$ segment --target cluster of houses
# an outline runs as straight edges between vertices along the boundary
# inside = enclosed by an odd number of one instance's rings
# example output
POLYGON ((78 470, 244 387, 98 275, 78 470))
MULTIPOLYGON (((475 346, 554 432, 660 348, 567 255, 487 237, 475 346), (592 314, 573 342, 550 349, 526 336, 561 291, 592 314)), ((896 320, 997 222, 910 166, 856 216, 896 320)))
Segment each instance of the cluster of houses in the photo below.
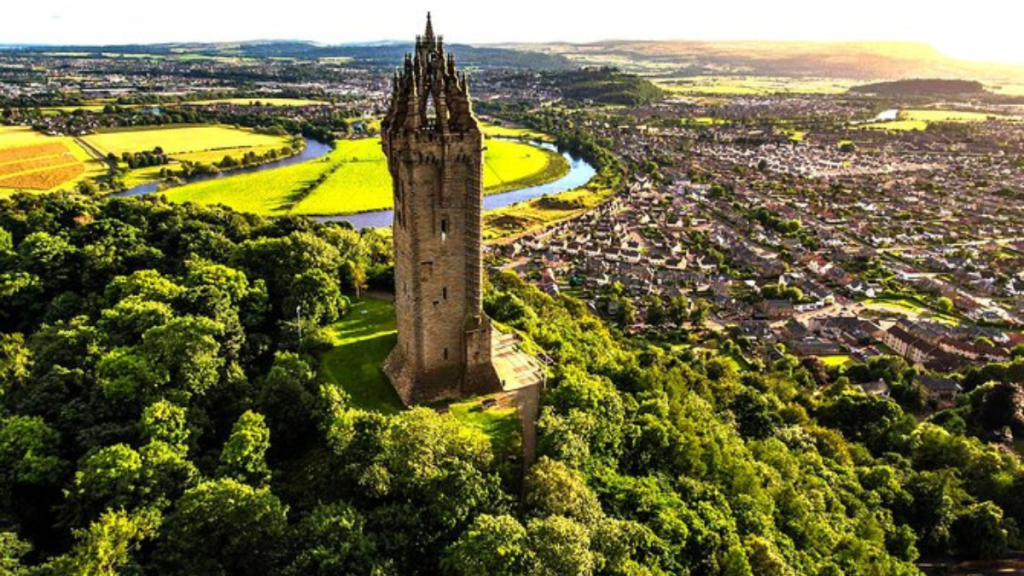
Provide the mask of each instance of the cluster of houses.
MULTIPOLYGON (((616 199, 586 214, 493 248, 507 263, 553 294, 570 286, 596 302, 604 288, 617 282, 638 309, 634 330, 659 329, 645 324, 644 306, 651 294, 665 298, 680 294, 709 303, 713 326, 736 326, 769 360, 779 344, 798 356, 848 355, 858 360, 893 352, 923 370, 944 375, 971 365, 1006 360, 1014 335, 1002 328, 973 328, 973 324, 1019 325, 1024 306, 1024 211, 997 188, 1024 190, 1024 170, 1010 169, 1012 157, 1024 157, 1024 124, 988 122, 975 125, 976 136, 963 142, 938 130, 897 134, 879 130, 849 129, 849 120, 863 114, 849 104, 814 98, 732 98, 730 104, 714 110, 728 122, 672 123, 670 119, 712 113, 700 104, 661 104, 623 111, 620 118, 589 122, 588 129, 614 143, 615 152, 636 166, 656 157, 661 178, 658 182, 641 177, 616 199), (950 298, 960 322, 940 324, 919 319, 917 314, 882 313, 856 303, 882 296, 887 286, 862 271, 869 261, 907 290, 920 292, 922 299, 950 298), (809 114, 822 113, 837 119, 835 129, 815 130, 801 139, 756 121, 778 117, 779 104, 809 114), (754 217, 763 210, 779 221, 798 220, 802 229, 798 235, 754 217), (778 298, 779 288, 797 287, 800 298, 778 298), (771 298, 765 288, 769 283, 775 286, 771 298)), ((949 399, 958 390, 951 379, 932 377, 921 381, 933 396, 949 399)))

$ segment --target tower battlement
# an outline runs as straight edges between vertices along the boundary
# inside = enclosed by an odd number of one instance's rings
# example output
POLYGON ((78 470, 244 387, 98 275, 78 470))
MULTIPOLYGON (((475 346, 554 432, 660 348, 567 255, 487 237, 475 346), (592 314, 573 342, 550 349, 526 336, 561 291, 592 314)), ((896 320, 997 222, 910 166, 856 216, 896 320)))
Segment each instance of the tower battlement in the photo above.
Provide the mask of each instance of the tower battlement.
POLYGON ((470 394, 501 391, 501 383, 492 361, 492 327, 482 308, 482 270, 483 136, 472 110, 466 75, 457 70, 454 55, 445 51, 442 36, 435 36, 429 14, 425 33, 416 39, 415 53, 406 55, 402 66, 394 75, 390 105, 382 123, 381 138, 393 182, 396 310, 399 340, 383 368, 405 404, 423 403, 470 394))

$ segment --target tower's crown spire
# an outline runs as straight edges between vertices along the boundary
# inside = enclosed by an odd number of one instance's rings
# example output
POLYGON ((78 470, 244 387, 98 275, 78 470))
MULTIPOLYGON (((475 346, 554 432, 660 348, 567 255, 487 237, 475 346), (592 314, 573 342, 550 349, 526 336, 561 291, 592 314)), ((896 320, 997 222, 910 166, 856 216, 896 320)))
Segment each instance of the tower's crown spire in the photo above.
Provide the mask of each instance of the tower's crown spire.
POLYGON ((383 131, 400 130, 435 130, 444 133, 477 130, 478 125, 473 115, 465 76, 457 71, 454 55, 445 51, 442 36, 435 36, 431 15, 428 11, 425 34, 416 36, 415 54, 406 54, 403 64, 394 79, 393 93, 388 112, 382 124, 383 131))
POLYGON ((434 38, 434 34, 432 25, 431 16, 430 12, 428 10, 427 17, 425 34, 424 38, 428 40, 432 40, 434 38))

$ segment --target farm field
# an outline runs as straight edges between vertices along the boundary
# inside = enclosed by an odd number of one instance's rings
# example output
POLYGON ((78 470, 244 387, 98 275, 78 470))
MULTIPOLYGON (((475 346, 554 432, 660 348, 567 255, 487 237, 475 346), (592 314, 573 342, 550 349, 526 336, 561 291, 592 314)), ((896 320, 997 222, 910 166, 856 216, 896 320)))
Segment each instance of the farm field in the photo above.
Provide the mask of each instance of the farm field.
POLYGON ((550 135, 530 130, 526 128, 514 127, 491 124, 484 122, 482 128, 485 136, 492 138, 501 138, 526 139, 544 142, 549 142, 554 140, 550 135))
POLYGON ((183 105, 235 104, 236 105, 251 105, 258 102, 263 105, 270 106, 297 106, 320 105, 330 105, 326 101, 291 98, 274 98, 229 98, 205 100, 182 102, 183 105))
POLYGON ((833 355, 829 356, 821 356, 817 357, 826 368, 843 367, 854 362, 853 358, 847 355, 833 355))
POLYGON ((880 129, 898 131, 925 130, 932 122, 981 122, 993 118, 1004 120, 1024 121, 1024 117, 1013 116, 970 111, 920 109, 900 110, 897 120, 884 122, 875 122, 859 125, 858 128, 871 129, 880 129))
MULTIPOLYGON (((222 179, 199 182, 168 190, 165 195, 173 201, 182 202, 190 201, 205 204, 224 204, 236 209, 265 215, 290 214, 320 215, 352 213, 391 208, 392 192, 385 160, 377 139, 337 141, 336 149, 324 158, 292 166, 222 179), (304 189, 324 175, 326 180, 311 190, 304 189)), ((564 159, 556 153, 518 142, 490 140, 487 144, 484 173, 485 193, 494 193, 555 180, 569 169, 564 159)))
POLYGON ((40 109, 44 115, 58 115, 58 113, 71 113, 79 110, 91 112, 99 112, 104 109, 105 105, 101 104, 87 104, 89 105, 69 106, 63 106, 45 107, 40 109))
POLYGON ((824 94, 841 94, 857 83, 848 80, 827 78, 809 78, 801 79, 759 76, 696 76, 692 77, 653 78, 652 80, 658 87, 673 93, 684 94, 703 94, 728 96, 761 95, 777 93, 824 94))
MULTIPOLYGON (((83 137, 85 141, 93 146, 104 155, 111 153, 119 157, 125 152, 139 152, 151 150, 158 146, 175 160, 215 165, 229 155, 239 161, 245 153, 263 154, 271 150, 278 150, 290 144, 289 138, 259 134, 248 130, 224 126, 185 126, 179 127, 147 128, 109 131, 83 137)), ((147 167, 130 171, 125 178, 125 184, 130 187, 158 180, 161 167, 147 167)))
POLYGON ((483 240, 494 241, 518 234, 578 215, 584 211, 599 205, 612 195, 613 191, 592 184, 585 187, 568 191, 552 196, 544 196, 486 212, 484 218, 483 240))
POLYGON ((207 151, 268 146, 282 147, 288 144, 288 139, 280 137, 258 134, 251 131, 225 126, 188 126, 184 127, 152 128, 107 131, 83 137, 83 139, 104 154, 112 153, 118 156, 126 152, 130 153, 148 151, 160 146, 169 155, 207 151))
POLYGON ((51 137, 24 127, 0 127, 0 197, 5 197, 17 190, 48 191, 63 187, 69 188, 84 177, 102 174, 105 170, 104 162, 93 157, 71 137, 51 137))

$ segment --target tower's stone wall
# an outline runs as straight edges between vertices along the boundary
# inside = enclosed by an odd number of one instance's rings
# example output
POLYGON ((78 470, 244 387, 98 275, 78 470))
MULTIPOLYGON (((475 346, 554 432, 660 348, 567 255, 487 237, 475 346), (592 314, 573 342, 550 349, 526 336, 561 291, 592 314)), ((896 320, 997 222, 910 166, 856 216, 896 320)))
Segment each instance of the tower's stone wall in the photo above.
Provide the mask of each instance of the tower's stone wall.
POLYGON ((405 404, 422 403, 472 393, 485 393, 502 389, 491 361, 491 325, 482 310, 481 271, 483 135, 471 110, 466 76, 456 72, 454 58, 444 51, 442 39, 434 36, 428 16, 427 33, 417 39, 415 55, 407 55, 401 73, 395 75, 391 105, 382 125, 382 141, 393 183, 396 310, 399 342, 384 364, 385 370, 405 404))

